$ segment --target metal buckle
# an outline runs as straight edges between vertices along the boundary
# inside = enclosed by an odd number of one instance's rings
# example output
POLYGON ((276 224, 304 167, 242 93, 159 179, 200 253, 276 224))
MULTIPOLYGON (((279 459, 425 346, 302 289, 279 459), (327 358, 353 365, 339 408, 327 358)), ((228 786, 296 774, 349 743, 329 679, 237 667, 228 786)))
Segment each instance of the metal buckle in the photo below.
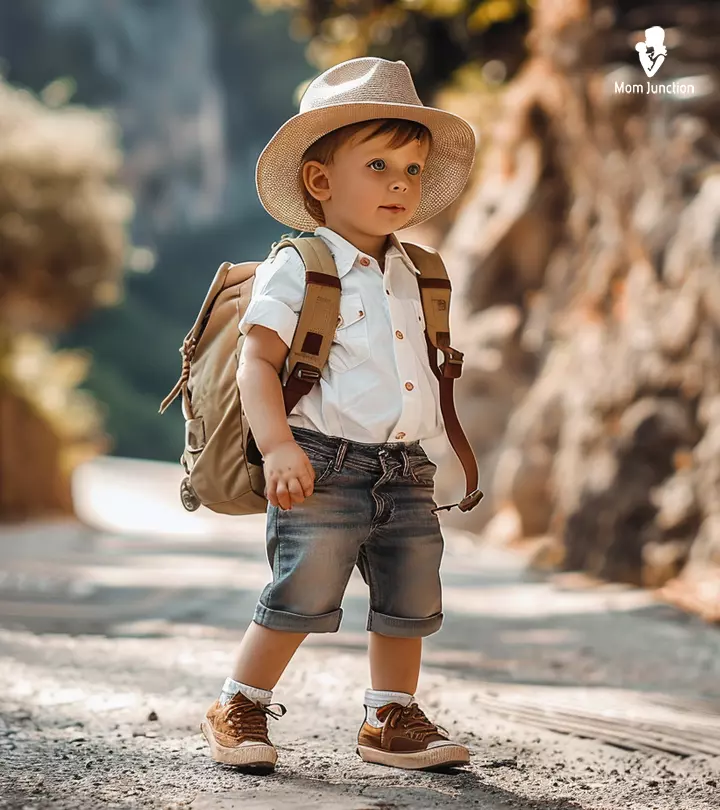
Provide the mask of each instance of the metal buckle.
POLYGON ((316 383, 320 379, 321 375, 319 370, 311 366, 304 364, 297 364, 294 369, 292 376, 298 379, 305 380, 311 380, 316 383))
POLYGON ((461 377, 464 353, 457 350, 449 346, 441 346, 440 349, 443 353, 445 359, 440 367, 443 377, 454 378, 461 377))
POLYGON ((457 507, 463 512, 468 511, 475 507, 484 496, 484 493, 478 489, 477 489, 464 497, 460 502, 448 505, 439 506, 431 509, 431 513, 435 514, 440 511, 447 510, 457 507))
POLYGON ((484 496, 484 494, 480 489, 476 489, 462 499, 458 505, 459 509, 464 512, 470 510, 476 506, 484 496))
POLYGON ((185 477, 181 483, 180 492, 181 501, 184 508, 188 511, 192 512, 197 510, 202 504, 202 503, 192 486, 188 477, 185 477))

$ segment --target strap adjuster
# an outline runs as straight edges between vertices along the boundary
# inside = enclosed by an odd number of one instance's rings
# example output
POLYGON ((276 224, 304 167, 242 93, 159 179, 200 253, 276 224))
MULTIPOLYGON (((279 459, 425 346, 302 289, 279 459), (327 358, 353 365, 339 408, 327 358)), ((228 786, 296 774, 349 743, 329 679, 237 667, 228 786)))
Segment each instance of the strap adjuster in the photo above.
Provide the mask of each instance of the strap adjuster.
POLYGON ((322 373, 316 368, 304 363, 297 363, 294 368, 291 376, 297 379, 310 381, 314 383, 320 379, 322 373))
POLYGON ((439 346, 444 356, 444 361, 439 367, 443 377, 448 378, 457 378, 461 376, 463 363, 464 353, 449 346, 439 346))

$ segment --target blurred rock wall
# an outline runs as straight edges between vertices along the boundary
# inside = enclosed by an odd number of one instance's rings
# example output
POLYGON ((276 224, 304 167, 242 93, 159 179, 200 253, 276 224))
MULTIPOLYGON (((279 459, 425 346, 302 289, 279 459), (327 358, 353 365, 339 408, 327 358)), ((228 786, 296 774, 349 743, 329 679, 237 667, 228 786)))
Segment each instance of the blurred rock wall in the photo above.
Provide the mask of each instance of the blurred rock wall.
POLYGON ((461 522, 491 538, 547 537, 547 560, 616 580, 658 586, 680 573, 720 566, 720 125, 718 54, 720 18, 716 4, 669 4, 664 7, 538 2, 528 40, 531 56, 498 102, 497 118, 480 153, 481 170, 442 248, 455 272, 453 341, 467 356, 460 392, 461 406, 481 461, 488 499, 461 522), (627 58, 650 25, 665 25, 669 55, 652 84, 692 84, 694 94, 672 89, 658 94, 616 92, 617 82, 647 86, 647 76, 627 58))

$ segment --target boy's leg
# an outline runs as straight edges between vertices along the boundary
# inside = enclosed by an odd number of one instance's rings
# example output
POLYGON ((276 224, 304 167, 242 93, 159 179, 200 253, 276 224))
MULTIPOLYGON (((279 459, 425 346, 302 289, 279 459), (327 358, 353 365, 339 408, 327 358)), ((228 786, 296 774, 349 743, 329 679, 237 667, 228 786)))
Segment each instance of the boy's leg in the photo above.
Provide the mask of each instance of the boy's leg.
POLYGON ((332 441, 313 431, 298 431, 296 438, 308 455, 316 473, 314 495, 288 512, 269 506, 266 525, 266 544, 272 579, 260 594, 254 615, 240 646, 232 676, 226 679, 220 697, 205 716, 205 730, 215 760, 237 764, 274 764, 278 756, 267 735, 267 715, 277 716, 272 710, 272 691, 299 646, 309 632, 336 632, 342 617, 341 601, 357 557, 357 550, 365 536, 367 497, 365 482, 341 473, 344 440, 332 441))
POLYGON ((236 662, 231 676, 234 681, 260 689, 270 691, 274 688, 297 649, 306 637, 307 633, 290 632, 266 627, 253 621, 246 630, 237 653, 236 662))
POLYGON ((377 507, 370 533, 360 550, 358 564, 370 591, 370 608, 367 627, 370 631, 369 652, 373 687, 364 693, 365 718, 358 735, 358 752, 364 761, 408 769, 433 769, 464 765, 470 761, 467 747, 450 739, 449 733, 429 719, 415 698, 420 666, 422 638, 439 630, 443 620, 440 577, 439 573, 444 544, 437 516, 430 511, 436 506, 433 496, 433 480, 436 467, 417 443, 398 448, 388 443, 381 457, 384 474, 373 489, 377 507))
POLYGON ((421 662, 422 644, 422 637, 393 637, 370 631, 368 646, 372 686, 373 690, 392 691, 414 694, 417 688, 421 662))
POLYGON ((387 636, 371 631, 369 641, 369 652, 372 688, 366 689, 364 697, 365 718, 358 734, 358 754, 367 762, 409 769, 435 769, 466 765, 469 761, 469 751, 465 746, 451 740, 447 731, 431 721, 418 704, 415 695, 419 676, 422 647, 422 637, 387 636))
POLYGON ((279 704, 271 704, 272 690, 297 649, 307 634, 275 630, 260 625, 253 621, 247 629, 241 643, 232 677, 226 679, 220 696, 209 709, 200 727, 209 743, 213 758, 219 762, 241 766, 257 772, 272 771, 277 759, 277 753, 268 736, 267 714, 277 717, 285 714, 285 707, 279 704), (273 705, 281 709, 279 716, 272 711, 273 705))

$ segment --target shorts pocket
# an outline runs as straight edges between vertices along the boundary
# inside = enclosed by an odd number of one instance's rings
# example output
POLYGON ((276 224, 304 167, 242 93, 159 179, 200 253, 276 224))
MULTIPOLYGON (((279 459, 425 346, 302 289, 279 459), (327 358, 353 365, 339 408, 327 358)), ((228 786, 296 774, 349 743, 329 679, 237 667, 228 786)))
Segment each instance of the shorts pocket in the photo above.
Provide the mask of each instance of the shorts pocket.
POLYGON ((335 455, 329 455, 325 453, 321 453, 311 447, 304 447, 298 442, 306 454, 315 472, 314 487, 316 487, 330 477, 333 471, 335 459, 335 455))
POLYGON ((322 464, 316 468, 314 462, 313 464, 316 474, 314 481, 314 488, 325 482, 332 474, 334 470, 334 458, 327 461, 323 460, 322 464))
POLYGON ((333 371, 342 373, 355 367, 369 358, 370 351, 366 312, 360 293, 349 293, 341 296, 339 316, 334 339, 331 345, 328 364, 333 371))
POLYGON ((425 455, 411 459, 411 465, 410 470, 411 476, 417 484, 433 486, 437 465, 425 455))

